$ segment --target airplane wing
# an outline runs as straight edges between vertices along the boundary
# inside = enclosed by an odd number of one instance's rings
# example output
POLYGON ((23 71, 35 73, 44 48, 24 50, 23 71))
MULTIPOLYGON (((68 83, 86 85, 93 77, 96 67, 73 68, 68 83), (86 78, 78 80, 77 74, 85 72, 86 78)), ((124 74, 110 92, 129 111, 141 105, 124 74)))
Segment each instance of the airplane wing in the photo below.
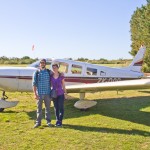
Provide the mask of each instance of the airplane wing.
POLYGON ((74 85, 66 86, 67 92, 70 93, 78 93, 95 92, 104 91, 121 90, 126 90, 143 89, 150 89, 150 79, 139 79, 135 80, 131 80, 121 81, 113 82, 97 83, 86 84, 74 85))

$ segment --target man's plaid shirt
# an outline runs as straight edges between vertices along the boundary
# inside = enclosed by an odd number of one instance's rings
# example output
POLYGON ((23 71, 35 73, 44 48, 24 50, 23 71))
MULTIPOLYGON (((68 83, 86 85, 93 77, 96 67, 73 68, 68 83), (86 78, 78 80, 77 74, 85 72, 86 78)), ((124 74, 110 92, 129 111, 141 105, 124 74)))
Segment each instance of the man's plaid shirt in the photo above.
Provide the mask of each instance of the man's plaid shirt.
POLYGON ((43 70, 39 70, 38 74, 38 78, 36 74, 38 73, 36 71, 33 75, 32 81, 32 85, 37 87, 37 94, 40 95, 50 94, 50 76, 47 70, 45 69, 43 70))

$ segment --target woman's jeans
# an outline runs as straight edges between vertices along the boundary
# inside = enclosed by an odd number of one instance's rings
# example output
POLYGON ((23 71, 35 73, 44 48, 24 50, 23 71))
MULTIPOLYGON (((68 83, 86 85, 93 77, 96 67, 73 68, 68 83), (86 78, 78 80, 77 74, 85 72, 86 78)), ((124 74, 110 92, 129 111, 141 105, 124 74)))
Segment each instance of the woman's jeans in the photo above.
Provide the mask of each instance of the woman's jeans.
POLYGON ((55 114, 57 122, 58 121, 62 121, 64 114, 64 94, 62 95, 57 96, 57 98, 55 99, 53 99, 54 107, 55 114))

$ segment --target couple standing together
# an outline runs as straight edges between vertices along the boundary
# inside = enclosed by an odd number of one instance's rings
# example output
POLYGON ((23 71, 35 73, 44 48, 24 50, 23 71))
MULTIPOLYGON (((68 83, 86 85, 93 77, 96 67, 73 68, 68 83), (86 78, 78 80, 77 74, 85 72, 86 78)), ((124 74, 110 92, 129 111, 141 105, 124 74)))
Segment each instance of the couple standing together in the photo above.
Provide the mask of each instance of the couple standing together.
POLYGON ((53 64, 52 66, 53 72, 48 69, 46 69, 46 60, 44 59, 43 58, 40 62, 40 69, 35 72, 33 76, 33 81, 32 81, 34 96, 37 102, 37 117, 36 122, 34 126, 34 128, 38 128, 36 127, 41 126, 42 114, 42 104, 44 100, 45 108, 45 118, 47 122, 47 126, 51 127, 52 126, 51 123, 50 106, 51 100, 50 93, 51 95, 51 88, 57 91, 57 97, 53 99, 54 105, 54 109, 56 118, 56 122, 55 126, 60 127, 62 126, 62 122, 64 114, 64 100, 66 96, 67 93, 66 92, 65 86, 64 75, 59 73, 58 68, 59 70, 59 68, 58 64, 53 64))

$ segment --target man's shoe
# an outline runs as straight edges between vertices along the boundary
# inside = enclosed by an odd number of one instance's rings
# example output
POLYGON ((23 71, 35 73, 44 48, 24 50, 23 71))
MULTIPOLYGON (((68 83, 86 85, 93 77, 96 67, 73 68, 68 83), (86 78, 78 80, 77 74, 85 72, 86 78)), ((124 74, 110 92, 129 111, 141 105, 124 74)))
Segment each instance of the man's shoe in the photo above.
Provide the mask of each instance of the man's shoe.
POLYGON ((38 123, 37 122, 34 126, 34 128, 36 128, 42 125, 38 123))
POLYGON ((52 125, 49 121, 47 124, 48 127, 52 127, 52 125))

